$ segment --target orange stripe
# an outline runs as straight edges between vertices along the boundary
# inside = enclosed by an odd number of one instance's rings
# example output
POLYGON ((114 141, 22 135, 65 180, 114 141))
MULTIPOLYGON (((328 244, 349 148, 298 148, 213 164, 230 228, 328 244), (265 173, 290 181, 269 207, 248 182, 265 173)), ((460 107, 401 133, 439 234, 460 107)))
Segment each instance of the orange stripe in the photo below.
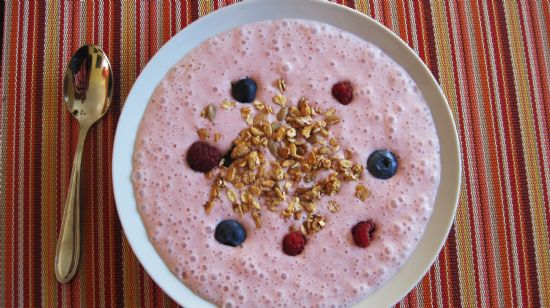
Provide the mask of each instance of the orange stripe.
POLYGON ((89 44, 93 44, 97 42, 97 39, 94 40, 95 33, 94 30, 94 25, 96 25, 97 21, 96 19, 95 21, 95 16, 94 11, 98 9, 95 5, 94 1, 88 1, 85 3, 86 17, 85 30, 85 43, 89 44))
POLYGON ((381 6, 383 17, 383 24, 388 28, 393 31, 394 30, 393 28, 391 16, 391 12, 390 3, 387 1, 382 1, 381 6))
POLYGON ((405 3, 403 0, 399 0, 395 5, 396 7, 397 19, 399 31, 401 39, 405 41, 406 42, 408 42, 407 27, 405 20, 405 14, 404 9, 405 3))
POLYGON ((511 189, 512 204, 514 208, 511 214, 513 220, 509 224, 514 224, 516 231, 516 244, 518 255, 517 260, 519 268, 519 274, 520 288, 515 290, 520 294, 523 305, 527 305, 527 290, 525 274, 524 247, 525 240, 522 232, 523 226, 519 209, 523 206, 521 200, 521 191, 518 183, 524 174, 518 171, 518 149, 521 145, 517 143, 522 139, 518 135, 519 121, 516 121, 513 105, 517 104, 514 89, 515 85, 513 77, 513 72, 509 47, 508 33, 503 3, 495 2, 494 6, 496 23, 499 30, 499 44, 503 54, 500 60, 502 71, 503 84, 502 87, 504 91, 505 99, 504 103, 501 105, 506 113, 503 120, 507 131, 506 139, 506 155, 510 163, 509 173, 509 177, 511 189))
MULTIPOLYGON (((14 280, 15 276, 14 259, 14 251, 11 246, 16 242, 14 240, 15 232, 9 232, 9 230, 14 230, 14 226, 15 222, 13 218, 15 207, 9 205, 15 205, 15 197, 13 194, 15 187, 15 171, 13 165, 14 160, 13 149, 7 148, 6 155, 5 177, 6 201, 6 219, 5 223, 7 232, 6 237, 5 253, 6 257, 5 264, 5 294, 5 305, 9 307, 14 306, 14 280)), ((12 37, 9 46, 10 53, 9 56, 10 69, 8 74, 3 73, 6 83, 13 86, 8 87, 7 92, 7 97, 8 101, 15 102, 15 90, 17 86, 14 69, 17 57, 16 48, 19 38, 12 37)), ((14 136, 15 132, 15 121, 7 121, 7 129, 4 136, 7 145, 11 145, 15 144, 14 136)), ((8 117, 13 117, 16 113, 15 108, 16 104, 6 104, 8 117)), ((18 12, 11 11, 12 25, 18 25, 20 16, 18 12)), ((12 10, 17 10, 16 4, 11 7, 12 10)))
MULTIPOLYGON (((480 52, 478 54, 480 73, 480 78, 483 97, 483 102, 490 102, 487 104, 481 104, 484 108, 486 131, 485 133, 489 135, 488 142, 488 147, 489 155, 495 163, 489 165, 493 177, 493 190, 494 204, 498 205, 503 204, 501 186, 494 183, 499 182, 501 177, 499 167, 499 165, 502 160, 498 159, 498 152, 494 134, 498 130, 493 124, 492 118, 487 115, 493 114, 492 107, 494 99, 490 96, 493 92, 490 85, 486 82, 491 82, 492 79, 488 77, 487 65, 486 60, 488 56, 484 43, 486 40, 484 29, 479 23, 474 23, 475 27, 475 36, 477 48, 480 52)), ((502 209, 497 206, 496 209, 497 214, 496 218, 498 242, 492 245, 498 245, 499 259, 503 261, 507 259, 506 250, 506 234, 502 228, 505 224, 502 218, 502 209)), ((507 262, 500 262, 502 269, 500 272, 503 286, 509 286, 511 282, 508 275, 510 269, 507 262)), ((504 301, 508 303, 512 301, 510 288, 505 287, 501 290, 504 294, 504 301)), ((473 18, 476 20, 481 20, 481 15, 479 11, 481 4, 479 2, 473 8, 473 18)), ((487 207, 482 208, 486 221, 490 221, 490 213, 487 207)), ((491 296, 493 304, 497 304, 497 295, 491 296)), ((488 249, 491 251, 490 260, 495 260, 491 249, 488 249)), ((496 288, 496 281, 493 281, 493 288, 496 288)), ((495 291, 497 289, 489 289, 495 291)), ((485 231, 490 233, 490 230, 485 231)))
MULTIPOLYGON (((527 46, 526 22, 521 5, 517 5, 509 7, 516 17, 512 24, 512 28, 520 30, 514 32, 514 41, 518 42, 511 48, 516 59, 523 57, 524 61, 514 61, 517 65, 516 74, 516 80, 518 84, 518 112, 524 127, 521 134, 527 143, 532 144, 538 144, 534 147, 523 147, 525 155, 524 167, 527 173, 530 171, 531 176, 525 177, 524 188, 528 188, 531 184, 532 190, 527 199, 532 206, 524 208, 523 215, 527 242, 525 255, 527 269, 529 296, 529 304, 540 303, 540 299, 541 295, 539 287, 539 271, 542 267, 537 264, 537 259, 541 256, 539 252, 545 248, 537 247, 539 236, 535 232, 540 232, 537 227, 536 219, 541 216, 540 208, 535 205, 542 201, 540 186, 539 187, 541 174, 538 169, 542 163, 542 157, 535 152, 540 151, 540 145, 536 141, 541 139, 538 129, 538 112, 536 108, 533 81, 533 74, 530 64, 533 57, 527 46), (540 159, 534 159, 536 155, 540 159)), ((541 175, 544 176, 544 168, 541 175)))
MULTIPOLYGON (((488 278, 489 288, 488 286, 489 299, 493 305, 497 305, 497 295, 490 293, 496 291, 496 285, 495 268, 491 261, 494 260, 490 234, 491 234, 490 217, 489 208, 486 206, 479 208, 484 222, 482 224, 483 230, 482 234, 483 239, 483 243, 478 243, 484 246, 486 270, 488 278)), ((481 142, 486 131, 481 131, 483 119, 478 111, 478 108, 470 108, 472 114, 471 118, 472 122, 472 131, 474 135, 473 141, 475 150, 474 155, 478 157, 483 156, 483 146, 481 142)), ((474 58, 468 37, 471 35, 466 26, 469 22, 466 18, 466 7, 463 2, 459 6, 459 13, 461 20, 463 39, 464 63, 474 63, 474 58)), ((485 169, 485 165, 483 161, 477 159, 477 169, 482 172, 476 172, 478 179, 479 197, 482 204, 489 204, 487 187, 488 181, 486 173, 481 171, 485 169)), ((473 70, 474 66, 470 65, 466 65, 467 88, 469 93, 469 99, 473 106, 477 100, 474 76, 477 73, 473 70)), ((478 47, 478 52, 482 51, 479 23, 473 22, 474 30, 474 37, 478 47)), ((485 102, 489 101, 487 88, 485 83, 481 83, 483 98, 485 102)), ((472 12, 472 17, 474 21, 479 20, 479 15, 474 5, 472 12)), ((479 62, 477 67, 485 67, 484 57, 478 57, 479 62)), ((485 114, 490 114, 488 108, 488 104, 483 104, 485 114)), ((481 71, 481 80, 486 80, 482 68, 481 71)), ((487 128, 488 124, 490 129, 491 123, 484 123, 487 128)), ((488 132, 494 131, 489 129, 488 132)))
MULTIPOLYGON (((544 58, 544 47, 548 48, 549 46, 544 46, 543 41, 541 36, 545 34, 547 35, 547 43, 550 44, 550 39, 548 36, 548 32, 538 30, 546 28, 546 31, 550 31, 550 1, 543 1, 543 8, 544 18, 546 22, 546 25, 542 25, 543 21, 539 21, 539 14, 533 11, 537 8, 533 8, 534 4, 528 7, 532 17, 533 27, 532 31, 536 44, 533 46, 536 51, 538 63, 538 74, 540 79, 540 83, 539 87, 542 92, 543 102, 545 102, 543 111, 545 115, 544 119, 546 123, 546 125, 541 124, 542 127, 550 130, 550 102, 550 78, 548 75, 548 71, 544 69, 545 63, 549 60, 544 58)), ((548 200, 546 200, 546 204, 548 204, 548 200)))
MULTIPOLYGON (((36 139, 36 127, 40 125, 36 123, 37 117, 35 115, 39 107, 34 104, 36 100, 36 88, 31 86, 30 91, 27 91, 28 125, 28 150, 26 156, 25 162, 28 162, 28 183, 32 185, 26 185, 28 188, 28 204, 39 204, 36 199, 36 194, 32 193, 37 189, 30 183, 38 182, 35 180, 41 176, 36 171, 36 157, 32 154, 41 152, 36 146, 40 146, 36 139)), ((35 272, 39 267, 35 266, 36 263, 33 257, 36 243, 34 241, 40 242, 39 234, 35 230, 39 227, 35 225, 38 210, 37 207, 29 207, 28 212, 28 225, 29 235, 27 240, 28 246, 25 253, 30 256, 27 264, 29 292, 28 301, 31 305, 36 305, 36 299, 38 299, 38 278, 35 272)), ((34 85, 36 80, 35 75, 36 70, 35 66, 36 62, 29 63, 29 59, 36 59, 35 37, 37 18, 35 12, 37 3, 29 3, 28 29, 29 31, 28 35, 27 52, 28 57, 27 62, 27 86, 34 85)))
MULTIPOLYGON (((497 79, 494 86, 496 95, 497 85, 501 101, 495 103, 493 107, 493 115, 494 121, 502 123, 503 127, 503 137, 500 136, 500 130, 497 130, 497 139, 496 137, 497 147, 500 148, 498 161, 504 162, 506 155, 505 151, 507 147, 506 133, 508 125, 507 118, 508 111, 505 105, 499 104, 506 99, 503 76, 501 72, 502 47, 499 39, 500 33, 497 28, 497 23, 495 17, 496 13, 493 5, 489 5, 489 18, 492 25, 490 30, 492 35, 495 49, 496 59, 496 66, 494 70, 497 75, 497 79), (497 103, 502 111, 502 118, 497 118, 497 103), (503 138, 503 144, 501 140, 503 138)), ((503 206, 496 209, 500 211, 499 216, 504 218, 502 230, 507 244, 507 261, 509 272, 507 273, 510 277, 511 303, 518 304, 515 269, 513 266, 513 244, 511 234, 511 230, 509 230, 510 220, 510 214, 507 206, 503 206)), ((503 205, 508 204, 503 202, 511 193, 505 183, 508 182, 505 167, 500 165, 501 174, 500 174, 503 205)))
POLYGON ((419 285, 421 285, 420 290, 422 293, 422 297, 424 300, 425 307, 432 307, 430 299, 431 299, 431 288, 430 284, 431 276, 431 272, 433 268, 433 265, 423 278, 419 285))

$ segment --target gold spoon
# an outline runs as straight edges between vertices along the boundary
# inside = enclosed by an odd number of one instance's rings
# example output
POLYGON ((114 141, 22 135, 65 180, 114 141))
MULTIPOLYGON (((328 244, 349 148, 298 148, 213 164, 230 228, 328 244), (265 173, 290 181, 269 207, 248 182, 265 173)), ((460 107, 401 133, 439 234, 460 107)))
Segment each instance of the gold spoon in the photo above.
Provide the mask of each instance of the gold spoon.
POLYGON ((106 113, 111 103, 113 84, 113 78, 111 66, 106 55, 98 46, 90 45, 84 45, 78 49, 71 59, 65 71, 63 86, 63 103, 78 121, 79 125, 79 133, 70 182, 64 208, 61 228, 57 243, 55 262, 55 274, 58 281, 64 283, 70 281, 76 273, 78 266, 80 251, 80 226, 79 221, 80 185, 80 177, 81 161, 84 142, 89 128, 106 113))

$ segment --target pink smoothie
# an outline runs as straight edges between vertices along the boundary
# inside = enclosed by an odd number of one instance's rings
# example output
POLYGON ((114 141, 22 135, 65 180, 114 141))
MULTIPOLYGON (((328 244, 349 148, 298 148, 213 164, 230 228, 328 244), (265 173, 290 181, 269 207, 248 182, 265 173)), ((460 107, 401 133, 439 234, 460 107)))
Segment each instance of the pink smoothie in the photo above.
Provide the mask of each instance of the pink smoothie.
POLYGON ((210 38, 189 53, 173 67, 154 92, 139 128, 134 154, 133 182, 139 211, 151 241, 170 270, 194 292, 211 302, 224 307, 279 306, 295 307, 330 306, 348 306, 366 297, 389 279, 402 267, 417 245, 432 213, 440 176, 439 142, 429 108, 414 82, 405 71, 377 47, 335 27, 311 21, 288 19, 250 24, 210 38), (253 78, 258 84, 257 99, 279 110, 271 98, 279 92, 275 81, 282 77, 286 83, 285 97, 294 104, 304 95, 325 109, 333 107, 343 121, 331 129, 331 134, 340 139, 341 147, 353 150, 353 161, 365 164, 370 154, 377 149, 389 149, 398 156, 398 172, 388 180, 377 179, 365 170, 360 181, 371 193, 365 202, 354 197, 355 183, 342 183, 341 193, 321 200, 318 205, 319 212, 327 217, 327 227, 310 237, 303 253, 294 257, 284 255, 280 243, 294 220, 283 221, 278 213, 262 211, 262 228, 257 228, 249 215, 242 218, 233 211, 231 204, 224 193, 210 214, 206 215, 203 206, 208 199, 212 180, 190 169, 185 158, 188 147, 198 139, 196 130, 203 127, 222 136, 214 145, 225 154, 240 131, 247 127, 240 114, 241 103, 229 111, 219 107, 224 100, 231 100, 231 83, 245 77, 253 78), (217 223, 225 219, 236 219, 247 229, 247 240, 236 248, 219 244, 212 235, 217 223), (376 223, 376 231, 369 247, 361 248, 354 245, 350 230, 358 221, 370 219, 376 223), (340 104, 331 95, 332 84, 347 79, 354 85, 354 100, 346 106, 340 104), (214 123, 200 116, 200 112, 211 102, 218 107, 214 123), (328 213, 327 202, 335 199, 340 205, 340 212, 328 213))

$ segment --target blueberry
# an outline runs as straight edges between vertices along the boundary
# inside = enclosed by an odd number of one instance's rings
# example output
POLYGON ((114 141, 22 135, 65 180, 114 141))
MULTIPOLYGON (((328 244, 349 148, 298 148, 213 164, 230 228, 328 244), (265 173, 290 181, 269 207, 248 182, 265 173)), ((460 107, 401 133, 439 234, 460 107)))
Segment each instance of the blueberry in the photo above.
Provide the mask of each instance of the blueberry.
POLYGON ((248 103, 253 102, 256 96, 257 86, 254 80, 251 79, 247 77, 232 84, 231 92, 233 97, 238 101, 242 103, 248 103))
POLYGON ((369 157, 367 161, 367 168, 370 173, 375 177, 381 179, 388 179, 392 177, 396 173, 398 164, 396 156, 391 152, 387 150, 375 150, 369 157))
POLYGON ((223 166, 227 167, 231 167, 230 166, 233 162, 234 161, 232 157, 231 157, 233 149, 235 148, 235 145, 232 145, 232 146, 229 150, 223 157, 223 166))
POLYGON ((238 246, 244 242, 246 238, 246 232, 242 225, 238 222, 234 220, 225 220, 220 222, 217 226, 215 230, 215 239, 222 244, 234 247, 238 246))

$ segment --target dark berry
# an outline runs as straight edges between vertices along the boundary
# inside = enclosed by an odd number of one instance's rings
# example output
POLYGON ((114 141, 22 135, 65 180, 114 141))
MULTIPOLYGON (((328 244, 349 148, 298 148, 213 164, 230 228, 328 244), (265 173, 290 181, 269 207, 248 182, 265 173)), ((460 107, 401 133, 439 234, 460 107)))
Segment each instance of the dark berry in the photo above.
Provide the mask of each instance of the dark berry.
POLYGON ((255 100, 257 90, 257 86, 254 80, 247 77, 236 82, 232 84, 231 92, 233 97, 238 101, 242 103, 249 103, 255 100))
POLYGON ((351 230, 355 244, 360 247, 368 247, 372 239, 375 228, 375 224, 370 220, 365 220, 367 221, 362 221, 356 224, 351 230))
POLYGON ((375 177, 381 179, 388 179, 392 177, 396 173, 398 164, 396 156, 391 152, 387 150, 375 150, 369 157, 367 161, 367 168, 370 173, 375 177))
POLYGON ((206 173, 214 168, 219 165, 222 155, 218 149, 212 146, 205 142, 197 141, 192 144, 188 150, 187 155, 187 161, 190 167, 195 171, 206 173))
POLYGON ((234 160, 231 155, 232 155, 232 152, 235 147, 233 144, 232 146, 228 152, 223 156, 223 166, 228 167, 232 164, 234 160))
POLYGON ((352 101, 353 97, 353 88, 351 82, 347 80, 345 80, 337 83, 333 85, 332 89, 332 93, 333 97, 341 103, 341 104, 346 105, 350 103, 352 101))
POLYGON ((283 252, 290 256, 295 256, 300 254, 304 250, 307 240, 303 233, 300 231, 294 231, 289 233, 284 236, 282 246, 283 244, 283 252))
POLYGON ((245 241, 246 237, 246 232, 243 226, 238 222, 234 220, 224 220, 219 223, 216 227, 214 236, 216 240, 222 244, 234 247, 241 245, 245 241))

